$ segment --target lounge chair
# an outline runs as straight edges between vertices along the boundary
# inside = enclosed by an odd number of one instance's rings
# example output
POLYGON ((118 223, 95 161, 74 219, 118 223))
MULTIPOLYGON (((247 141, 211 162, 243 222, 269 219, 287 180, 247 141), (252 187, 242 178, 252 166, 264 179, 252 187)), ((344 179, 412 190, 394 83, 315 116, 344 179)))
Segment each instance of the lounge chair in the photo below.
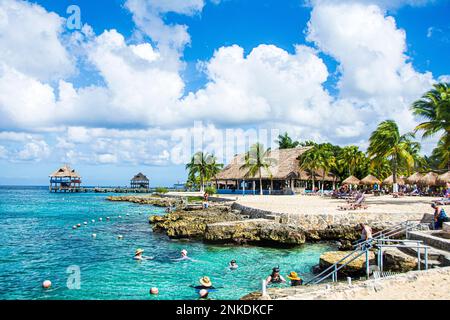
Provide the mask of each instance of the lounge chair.
POLYGON ((353 203, 350 203, 346 206, 340 206, 339 205, 338 210, 353 210, 362 209, 366 209, 369 207, 364 203, 365 201, 365 197, 364 195, 360 197, 353 203))
POLYGON ((437 204, 438 205, 450 205, 450 198, 441 198, 443 199, 433 200, 432 202, 437 204))

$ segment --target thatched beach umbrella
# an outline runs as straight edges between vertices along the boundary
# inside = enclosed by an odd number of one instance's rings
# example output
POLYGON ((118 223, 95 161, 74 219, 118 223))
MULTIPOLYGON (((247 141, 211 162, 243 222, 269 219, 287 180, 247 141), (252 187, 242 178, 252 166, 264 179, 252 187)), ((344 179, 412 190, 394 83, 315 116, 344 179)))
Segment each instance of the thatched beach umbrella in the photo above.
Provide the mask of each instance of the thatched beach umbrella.
MULTIPOLYGON (((383 184, 388 185, 393 185, 393 175, 390 176, 384 180, 383 179, 383 184)), ((405 185, 405 181, 403 177, 397 177, 397 184, 402 185, 402 186, 405 185)))
POLYGON ((438 176, 438 183, 445 184, 446 184, 450 183, 450 171, 447 172, 443 174, 438 176))
POLYGON ((420 183, 420 181, 424 176, 422 174, 415 172, 417 173, 415 173, 406 179, 406 182, 410 184, 416 184, 420 183))
POLYGON ((428 172, 421 180, 420 178, 420 183, 427 186, 434 186, 437 184, 438 174, 437 174, 433 172, 428 172))
POLYGON ((367 176, 361 180, 361 184, 368 185, 381 184, 381 181, 379 179, 372 175, 369 175, 367 176))
POLYGON ((358 185, 360 184, 360 180, 352 175, 352 176, 349 177, 342 182, 342 184, 354 185, 358 185))

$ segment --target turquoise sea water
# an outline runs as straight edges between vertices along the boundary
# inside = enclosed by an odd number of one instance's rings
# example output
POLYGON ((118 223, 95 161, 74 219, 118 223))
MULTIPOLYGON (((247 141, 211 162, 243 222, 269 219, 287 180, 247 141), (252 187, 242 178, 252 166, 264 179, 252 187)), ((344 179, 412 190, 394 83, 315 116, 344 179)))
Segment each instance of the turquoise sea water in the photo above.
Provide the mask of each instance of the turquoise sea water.
POLYGON ((30 187, 0 187, 0 293, 0 299, 191 299, 197 299, 196 291, 188 286, 198 284, 198 279, 205 275, 209 276, 215 286, 224 288, 210 294, 213 299, 237 299, 251 291, 260 290, 261 280, 268 275, 273 267, 279 265, 283 275, 295 270, 306 277, 311 276, 310 268, 317 263, 322 252, 332 249, 330 244, 309 244, 296 249, 272 249, 268 248, 207 245, 199 242, 171 241, 166 236, 152 232, 148 217, 155 214, 164 214, 162 209, 128 203, 107 202, 105 194, 50 194, 46 188, 30 187), (69 289, 67 285, 71 265, 80 270, 80 289, 69 289), (139 262, 132 259, 135 248, 144 248, 146 256, 153 256, 154 260, 139 262), (171 259, 179 257, 179 251, 186 248, 190 256, 199 262, 176 262, 171 259), (226 268, 230 259, 236 259, 240 269, 231 271, 226 268), (52 289, 43 290, 41 284, 46 279, 52 280, 52 289), (161 293, 157 296, 149 296, 149 288, 158 287, 161 293), (81 223, 81 228, 72 231, 72 226, 81 223), (123 240, 118 240, 117 235, 123 235, 123 240), (93 233, 97 234, 96 238, 91 237, 93 233))

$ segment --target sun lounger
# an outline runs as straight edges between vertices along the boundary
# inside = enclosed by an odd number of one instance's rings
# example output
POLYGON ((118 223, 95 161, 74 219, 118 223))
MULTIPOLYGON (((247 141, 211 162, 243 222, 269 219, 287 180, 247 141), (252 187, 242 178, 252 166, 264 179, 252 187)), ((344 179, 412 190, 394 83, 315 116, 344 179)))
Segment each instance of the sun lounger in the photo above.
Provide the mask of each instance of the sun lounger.
POLYGON ((443 199, 433 200, 432 202, 436 203, 438 205, 450 205, 450 198, 441 198, 443 199))

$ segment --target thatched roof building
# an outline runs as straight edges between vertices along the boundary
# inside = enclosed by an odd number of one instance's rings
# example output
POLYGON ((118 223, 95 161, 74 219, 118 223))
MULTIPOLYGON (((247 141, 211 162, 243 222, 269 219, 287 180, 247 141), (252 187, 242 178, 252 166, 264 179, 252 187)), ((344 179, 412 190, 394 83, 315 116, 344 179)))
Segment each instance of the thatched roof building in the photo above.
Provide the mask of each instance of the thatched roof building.
POLYGON ((358 185, 360 184, 360 180, 354 176, 352 175, 347 178, 342 182, 343 184, 354 185, 358 185))
MULTIPOLYGON (((276 149, 269 152, 267 160, 270 165, 269 172, 266 170, 262 170, 262 179, 283 180, 295 179, 302 180, 311 180, 311 174, 304 170, 299 170, 299 157, 312 147, 302 147, 304 148, 282 149, 276 149)), ((258 175, 252 176, 248 176, 248 169, 243 169, 242 167, 245 163, 245 154, 241 154, 235 156, 231 163, 226 166, 216 177, 217 180, 257 180, 259 179, 258 175)), ((328 174, 324 176, 324 181, 332 182, 337 181, 338 178, 331 174, 328 174)), ((317 180, 323 180, 323 170, 318 170, 313 177, 317 180)))
POLYGON ((50 181, 49 190, 52 192, 74 192, 79 190, 81 185, 81 177, 76 171, 66 164, 51 174, 50 175, 50 181))
MULTIPOLYGON (((393 175, 392 175, 387 178, 383 180, 383 184, 386 185, 393 185, 393 175)), ((400 177, 396 176, 397 184, 402 186, 405 185, 405 181, 404 177, 400 177)))
POLYGON ((133 177, 130 182, 131 188, 140 188, 149 189, 149 179, 144 174, 140 172, 133 177))
POLYGON ((372 175, 368 175, 359 182, 364 185, 368 185, 381 184, 381 181, 379 179, 372 175))

